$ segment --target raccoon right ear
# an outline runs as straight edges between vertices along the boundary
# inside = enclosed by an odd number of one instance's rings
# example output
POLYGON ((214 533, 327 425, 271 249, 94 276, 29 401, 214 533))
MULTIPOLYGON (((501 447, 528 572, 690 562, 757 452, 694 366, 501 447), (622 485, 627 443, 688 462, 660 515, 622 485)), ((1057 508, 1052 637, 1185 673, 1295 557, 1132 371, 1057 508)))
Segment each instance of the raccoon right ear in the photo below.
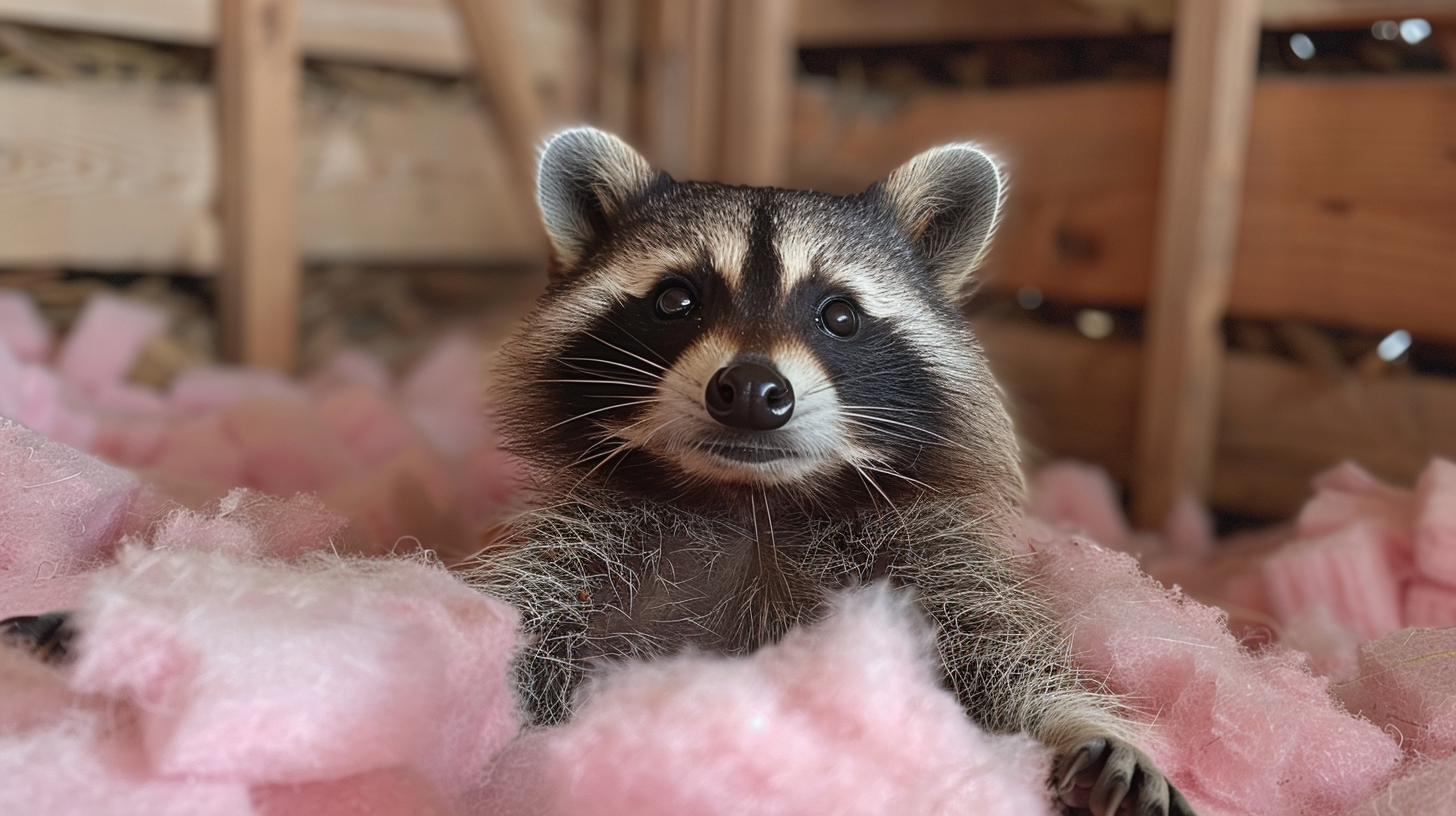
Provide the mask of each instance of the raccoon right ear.
POLYGON ((876 186, 897 223, 947 296, 959 300, 971 275, 982 260, 999 217, 1005 187, 1003 174, 993 157, 970 143, 960 143, 934 148, 917 155, 876 186))
POLYGON ((543 150, 537 177, 537 195, 545 226, 555 254, 555 272, 566 275, 577 265, 590 247, 606 235, 615 219, 659 177, 642 156, 616 136, 590 127, 582 127, 564 131, 552 137, 543 150))

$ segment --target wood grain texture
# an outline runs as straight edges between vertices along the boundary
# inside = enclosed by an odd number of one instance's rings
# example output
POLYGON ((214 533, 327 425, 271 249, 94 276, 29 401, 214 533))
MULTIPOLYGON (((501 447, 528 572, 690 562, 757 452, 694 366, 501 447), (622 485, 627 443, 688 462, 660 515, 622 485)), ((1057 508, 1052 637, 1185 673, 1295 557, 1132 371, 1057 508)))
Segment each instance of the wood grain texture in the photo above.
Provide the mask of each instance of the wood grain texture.
MULTIPOLYGON (((212 273, 220 263, 220 228, 213 207, 217 189, 218 133, 211 88, 186 85, 140 86, 76 82, 60 85, 17 79, 0 80, 0 142, 5 160, 0 162, 0 265, 212 273)), ((522 211, 510 194, 503 148, 488 117, 470 105, 437 100, 386 102, 351 96, 311 97, 302 106, 299 141, 298 220, 302 255, 309 262, 407 261, 520 263, 530 257, 535 211, 522 211)))
POLYGON ((652 164, 679 179, 712 180, 718 176, 722 147, 724 54, 727 7, 723 0, 653 0, 644 3, 642 69, 641 147, 652 164))
MULTIPOLYGON (((507 151, 510 170, 510 189, 520 208, 528 212, 535 207, 535 171, 539 146, 547 135, 546 119, 528 70, 521 27, 511 0, 454 0, 466 31, 477 84, 489 105, 507 151)), ((544 253, 546 236, 538 228, 530 233, 536 237, 544 253)))
POLYGON ((735 0, 727 4, 727 35, 722 128, 722 160, 719 179, 733 184, 782 185, 786 174, 795 72, 795 17, 797 0, 735 0))
MULTIPOLYGON (((337 59, 456 75, 467 73, 471 64, 467 41, 451 0, 299 0, 299 42, 304 53, 314 58, 337 59)), ((216 38, 215 0, 0 0, 0 20, 169 43, 209 46, 216 38)), ((512 3, 532 44, 526 55, 535 83, 544 93, 548 109, 572 117, 581 116, 592 78, 588 61, 582 58, 589 48, 584 0, 516 0, 512 3)))
POLYGON ((625 138, 634 138, 634 108, 637 96, 635 75, 642 28, 640 17, 644 0, 597 0, 596 45, 599 56, 595 86, 596 91, 595 120, 604 128, 625 138))
POLYGON ((224 353, 235 362, 289 372, 296 365, 299 324, 300 266, 295 212, 299 90, 302 67, 297 44, 297 0, 220 0, 216 80, 220 128, 219 184, 222 221, 222 267, 217 291, 220 336, 224 353))
POLYGON ((1261 83, 1254 114, 1236 268, 1228 311, 1253 318, 1288 317, 1381 330, 1407 328, 1419 337, 1456 341, 1456 128, 1456 77, 1410 77, 1397 84, 1372 80, 1308 82, 1285 79, 1261 83))
MULTIPOLYGON (((1310 480, 1319 472, 1348 458, 1395 484, 1410 484, 1434 456, 1456 457, 1456 384, 1445 378, 1407 375, 1363 376, 1354 373, 1334 382, 1323 372, 1277 358, 1233 351, 1224 359, 1215 460, 1208 499, 1212 508, 1267 519, 1289 519, 1310 495, 1310 480)), ((1068 329, 986 318, 974 324, 1008 398, 1032 467, 1063 456, 1099 464, 1124 485, 1132 473, 1131 447, 1142 357, 1138 343, 1126 340, 1091 341, 1068 329)))
POLYGON ((304 256, 309 262, 524 263, 536 258, 539 219, 534 206, 522 208, 498 132, 489 116, 474 107, 426 101, 393 103, 347 98, 330 102, 305 101, 301 134, 299 221, 304 256))
POLYGON ((220 241, 218 226, 210 211, 214 196, 217 157, 211 92, 196 86, 136 86, 71 83, 63 86, 21 79, 0 80, 0 247, 0 263, 10 266, 78 266, 101 269, 211 268, 217 263, 220 241))
POLYGON ((1166 92, 1162 82, 1085 83, 975 92, 929 91, 901 99, 879 96, 858 96, 817 83, 802 85, 796 103, 790 180, 793 185, 843 193, 861 190, 919 152, 941 143, 969 140, 982 144, 1003 162, 1010 181, 1006 215, 980 276, 992 287, 1012 289, 1034 285, 1056 299, 1107 305, 1138 305, 1147 298, 1166 92))
MULTIPOLYGON (((1255 88, 1230 314, 1251 317, 1298 317, 1313 322, 1385 331, 1402 327, 1430 340, 1456 341, 1456 228, 1456 77, 1433 75, 1400 77, 1284 78, 1261 80, 1255 88)), ((917 152, 938 143, 970 139, 987 143, 1007 163, 1011 186, 1006 223, 999 232, 983 276, 993 288, 1039 287, 1050 299, 1098 305, 1138 307, 1146 303, 1150 284, 1159 154, 1166 97, 1162 83, 1097 83, 1007 91, 925 92, 902 98, 852 96, 815 84, 801 86, 797 100, 791 175, 793 183, 844 193, 862 188, 917 152)))
POLYGON ((1224 341, 1221 327, 1232 279, 1258 40, 1258 0, 1185 0, 1179 5, 1163 152, 1156 251, 1144 331, 1144 368, 1140 387, 1131 516, 1135 526, 1155 530, 1183 495, 1205 498, 1212 470, 1224 341))
MULTIPOLYGON (((1177 13, 1175 0, 916 0, 801 0, 798 18, 799 41, 809 47, 901 44, 996 39, 1075 38, 1169 31, 1177 13)), ((1258 13, 1265 28, 1364 26, 1376 20, 1423 16, 1435 19, 1456 19, 1456 0, 1264 0, 1258 13)))

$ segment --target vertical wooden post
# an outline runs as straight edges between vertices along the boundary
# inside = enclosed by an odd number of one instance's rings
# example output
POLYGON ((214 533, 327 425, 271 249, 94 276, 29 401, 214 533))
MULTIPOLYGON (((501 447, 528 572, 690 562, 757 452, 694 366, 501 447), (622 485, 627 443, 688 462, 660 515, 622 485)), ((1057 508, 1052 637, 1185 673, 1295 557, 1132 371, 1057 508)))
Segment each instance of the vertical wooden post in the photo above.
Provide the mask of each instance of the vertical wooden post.
POLYGON ((300 60, 297 36, 297 0, 220 0, 216 83, 220 117, 220 189, 223 231, 223 263, 217 292, 224 349, 230 360, 291 372, 297 361, 300 270, 295 209, 300 60))
POLYGON ((547 125, 526 60, 521 27, 515 17, 515 4, 507 0, 455 0, 467 35, 480 89, 491 106, 494 119, 503 136, 527 211, 534 211, 535 173, 538 149, 547 132, 547 125))
POLYGON ((648 3, 644 23, 642 147, 654 165, 680 179, 712 180, 718 176, 718 137, 722 103, 719 79, 721 74, 724 8, 722 0, 658 0, 648 3))
POLYGON ((1216 430, 1219 382, 1224 346, 1220 323, 1228 300, 1256 61, 1259 21, 1259 0, 1181 0, 1174 35, 1174 53, 1165 137, 1155 274, 1149 305, 1135 455, 1133 521, 1142 528, 1157 527, 1181 495, 1204 496, 1209 481, 1216 430))
POLYGON ((596 107, 596 117, 601 126, 630 141, 634 141, 633 122, 634 118, 636 54, 640 45, 639 29, 640 1, 636 0, 598 0, 598 45, 599 59, 596 107))
POLYGON ((796 54, 797 3, 793 0, 732 0, 727 5, 727 46, 722 133, 723 155, 722 180, 738 184, 772 185, 783 183, 786 172, 796 54))

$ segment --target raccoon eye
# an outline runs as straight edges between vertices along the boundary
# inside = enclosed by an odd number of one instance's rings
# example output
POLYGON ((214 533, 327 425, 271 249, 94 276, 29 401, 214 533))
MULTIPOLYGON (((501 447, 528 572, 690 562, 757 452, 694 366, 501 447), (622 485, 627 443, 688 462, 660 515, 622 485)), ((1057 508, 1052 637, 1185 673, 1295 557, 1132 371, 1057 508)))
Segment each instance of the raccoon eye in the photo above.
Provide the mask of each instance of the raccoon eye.
POLYGON ((848 300, 841 298, 831 298, 823 303, 820 307, 818 315, 818 323, 823 330, 832 336, 843 339, 853 336, 858 330, 859 318, 855 307, 848 300))
POLYGON ((661 290, 655 302, 655 309, 658 316, 664 319, 672 319, 685 317, 695 308, 696 302, 694 294, 686 286, 679 284, 671 284, 661 290))

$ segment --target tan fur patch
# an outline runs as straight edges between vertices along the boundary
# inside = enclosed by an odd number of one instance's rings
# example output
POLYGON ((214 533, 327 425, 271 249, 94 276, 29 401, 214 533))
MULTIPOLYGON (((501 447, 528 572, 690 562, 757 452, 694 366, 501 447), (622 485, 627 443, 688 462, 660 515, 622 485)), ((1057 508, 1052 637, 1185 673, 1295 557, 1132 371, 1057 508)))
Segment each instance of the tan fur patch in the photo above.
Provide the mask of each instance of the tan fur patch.
POLYGON ((705 449, 703 444, 721 439, 726 431, 706 411, 703 395, 712 376, 739 356, 740 350, 735 342, 716 333, 706 335, 691 347, 663 377, 654 402, 640 420, 614 432, 630 446, 650 450, 676 463, 685 473, 708 478, 767 485, 799 481, 835 467, 867 460, 868 452, 855 441, 841 415, 839 397, 822 366, 810 350, 794 339, 772 348, 770 357, 774 367, 792 383, 795 394, 794 416, 783 428, 761 433, 757 438, 762 444, 795 452, 793 456, 764 463, 744 463, 719 456, 705 449))

